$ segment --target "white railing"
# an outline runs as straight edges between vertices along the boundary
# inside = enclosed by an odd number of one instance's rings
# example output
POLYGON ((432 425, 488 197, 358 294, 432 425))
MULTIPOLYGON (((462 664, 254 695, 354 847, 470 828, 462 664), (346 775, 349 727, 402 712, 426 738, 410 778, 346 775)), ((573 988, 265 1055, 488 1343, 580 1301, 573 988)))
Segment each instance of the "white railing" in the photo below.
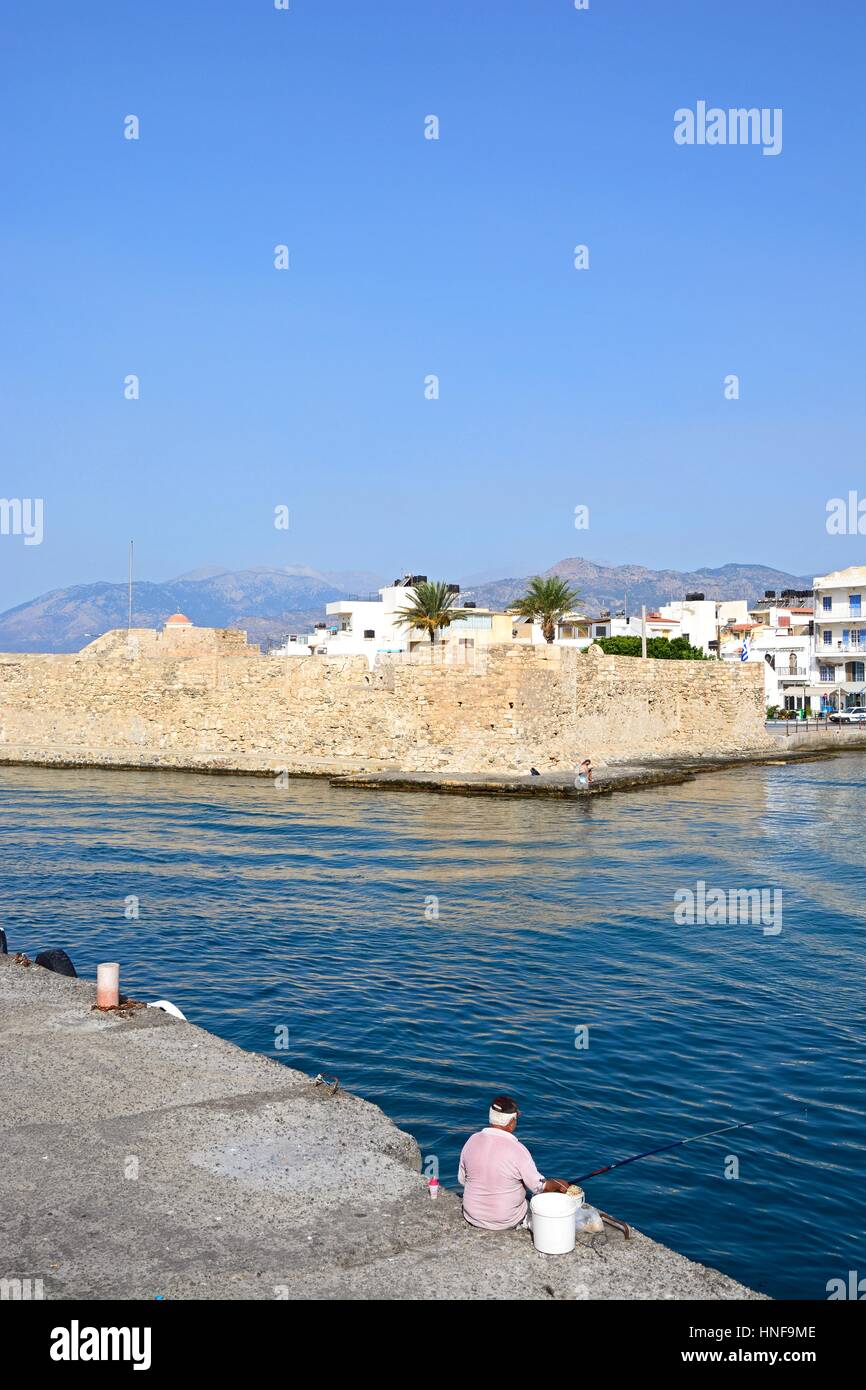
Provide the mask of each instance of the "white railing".
POLYGON ((862 653, 866 658, 866 644, 859 641, 849 641, 848 642, 840 641, 835 643, 827 644, 819 643, 817 647, 817 651, 820 656, 832 656, 842 653, 862 653))

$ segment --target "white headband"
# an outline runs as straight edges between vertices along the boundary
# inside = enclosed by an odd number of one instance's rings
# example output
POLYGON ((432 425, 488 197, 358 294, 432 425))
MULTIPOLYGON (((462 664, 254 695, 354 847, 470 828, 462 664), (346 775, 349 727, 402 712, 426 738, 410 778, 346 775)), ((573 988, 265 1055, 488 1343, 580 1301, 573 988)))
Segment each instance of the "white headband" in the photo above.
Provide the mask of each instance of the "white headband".
POLYGON ((491 1107, 489 1111, 489 1121, 492 1126, 499 1127, 507 1127, 517 1116, 517 1112, 502 1112, 491 1107))

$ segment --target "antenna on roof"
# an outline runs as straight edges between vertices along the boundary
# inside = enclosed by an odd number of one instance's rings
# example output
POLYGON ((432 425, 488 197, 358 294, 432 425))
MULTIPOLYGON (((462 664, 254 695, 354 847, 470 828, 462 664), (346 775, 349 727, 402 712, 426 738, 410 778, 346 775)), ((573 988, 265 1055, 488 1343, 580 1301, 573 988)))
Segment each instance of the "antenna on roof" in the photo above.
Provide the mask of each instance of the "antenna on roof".
POLYGON ((133 598, 133 541, 130 539, 129 546, 128 577, 128 633, 131 628, 132 620, 133 598))

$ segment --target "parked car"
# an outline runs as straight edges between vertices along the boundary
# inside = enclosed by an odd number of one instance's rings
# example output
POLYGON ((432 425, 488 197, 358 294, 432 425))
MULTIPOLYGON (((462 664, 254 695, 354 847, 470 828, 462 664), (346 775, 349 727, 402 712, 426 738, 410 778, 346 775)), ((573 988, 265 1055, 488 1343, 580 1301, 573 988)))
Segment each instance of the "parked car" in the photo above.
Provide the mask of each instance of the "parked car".
POLYGON ((832 713, 828 716, 829 722, 840 724, 849 724, 866 722, 866 707, 856 707, 832 713))

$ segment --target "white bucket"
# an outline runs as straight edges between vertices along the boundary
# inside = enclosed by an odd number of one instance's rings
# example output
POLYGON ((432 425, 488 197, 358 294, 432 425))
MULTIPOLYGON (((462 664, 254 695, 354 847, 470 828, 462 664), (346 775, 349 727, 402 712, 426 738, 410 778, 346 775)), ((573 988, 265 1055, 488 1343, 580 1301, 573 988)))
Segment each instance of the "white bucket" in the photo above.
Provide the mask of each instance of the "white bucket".
POLYGON ((574 1249, 576 1241, 575 1216, 579 1204, 576 1199, 561 1193, 542 1193, 533 1197, 530 1204, 532 1237, 535 1248, 541 1253, 550 1254, 568 1253, 574 1249))

